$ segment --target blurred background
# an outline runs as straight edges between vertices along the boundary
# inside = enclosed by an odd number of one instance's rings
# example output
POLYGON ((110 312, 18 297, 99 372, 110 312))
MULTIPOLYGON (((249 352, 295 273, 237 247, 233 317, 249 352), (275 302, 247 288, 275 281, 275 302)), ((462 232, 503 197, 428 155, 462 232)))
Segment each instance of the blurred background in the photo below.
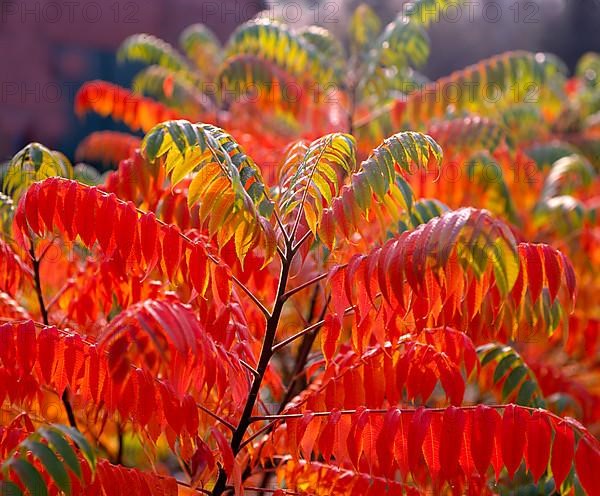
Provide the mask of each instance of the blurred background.
MULTIPOLYGON (((148 32, 176 45, 179 33, 188 25, 198 22, 207 24, 223 42, 236 27, 262 10, 268 9, 274 15, 283 17, 291 25, 320 24, 343 39, 350 14, 361 0, 14 0, 0 0, 0 162, 11 157, 15 152, 31 141, 38 141, 53 149, 62 150, 71 160, 78 141, 95 129, 122 129, 111 120, 89 115, 82 121, 73 114, 73 101, 76 90, 87 80, 100 79, 127 86, 138 67, 117 64, 115 52, 122 40, 130 34, 148 32)), ((464 0, 461 4, 449 2, 447 8, 433 14, 440 21, 429 28, 432 55, 423 73, 431 78, 436 78, 494 54, 513 49, 551 52, 562 58, 572 70, 578 58, 587 51, 600 51, 600 0, 464 0)), ((406 2, 399 0, 369 0, 370 4, 386 22, 392 21, 406 2)))

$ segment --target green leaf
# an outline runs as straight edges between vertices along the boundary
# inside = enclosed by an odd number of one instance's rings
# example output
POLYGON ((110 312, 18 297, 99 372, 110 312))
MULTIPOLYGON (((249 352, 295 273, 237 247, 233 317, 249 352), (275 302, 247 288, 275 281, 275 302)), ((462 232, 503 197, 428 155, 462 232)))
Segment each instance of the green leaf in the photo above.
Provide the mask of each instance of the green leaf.
POLYGON ((6 481, 0 481, 0 495, 5 496, 22 496, 22 491, 17 485, 12 482, 6 481))
POLYGON ((323 216, 327 215, 327 226, 335 229, 319 233, 323 242, 331 248, 336 239, 336 229, 345 236, 356 231, 360 213, 365 214, 372 208, 384 208, 391 216, 394 223, 401 221, 404 214, 411 211, 414 199, 414 193, 403 175, 410 174, 416 169, 423 169, 432 164, 437 168, 441 166, 442 151, 439 145, 428 135, 409 131, 395 134, 385 139, 350 176, 346 183, 343 202, 341 196, 335 196, 330 206, 324 209, 323 216), (333 219, 336 202, 342 202, 342 211, 345 217, 344 221, 350 229, 346 232, 342 229, 337 229, 341 219, 333 219))
POLYGON ((95 470, 96 462, 96 456, 94 451, 86 439, 78 430, 71 427, 59 424, 53 424, 52 428, 56 429, 63 433, 74 441, 82 452, 84 456, 88 462, 92 470, 95 470))
POLYGON ((32 452, 42 463, 48 473, 52 477, 58 488, 68 495, 71 495, 71 485, 69 477, 63 465, 50 448, 46 445, 31 439, 27 439, 21 444, 26 448, 32 452))
POLYGON ((331 32, 321 26, 312 25, 299 29, 297 32, 317 50, 318 50, 320 54, 337 67, 341 69, 345 60, 344 48, 336 37, 331 32))
POLYGON ((494 383, 499 382, 510 369, 510 372, 503 385, 502 392, 503 399, 507 398, 521 382, 517 395, 516 402, 521 405, 540 407, 544 407, 545 403, 540 389, 534 374, 521 357, 511 346, 492 343, 481 346, 477 348, 477 353, 480 358, 480 364, 483 367, 495 361, 499 361, 494 372, 494 383))
POLYGON ((559 159, 563 157, 577 153, 577 149, 568 143, 554 140, 550 142, 537 143, 525 148, 524 151, 536 164, 539 170, 543 170, 550 166, 559 159))
POLYGON ((558 196, 569 195, 581 188, 590 186, 596 175, 593 167, 588 160, 579 155, 575 154, 560 158, 554 162, 544 182, 544 186, 541 195, 543 200, 558 196))
POLYGON ((147 64, 155 64, 176 71, 189 71, 189 66, 183 57, 168 43, 152 35, 146 34, 134 34, 124 40, 118 50, 117 57, 119 61, 130 61, 143 62, 147 64))
POLYGON ((592 52, 588 52, 579 59, 576 68, 576 75, 584 81, 586 85, 592 88, 597 88, 600 84, 600 54, 592 52))
MULTIPOLYGON (((481 361, 481 365, 482 367, 494 360, 499 356, 506 351, 503 347, 491 344, 490 346, 492 349, 485 354, 481 361)), ((480 348, 476 351, 480 354, 480 348)))
POLYGON ((217 237, 218 246, 223 246, 234 237, 237 257, 242 261, 249 250, 258 245, 268 248, 266 260, 273 256, 275 248, 274 235, 267 218, 272 210, 272 204, 266 195, 264 181, 258 167, 229 133, 213 125, 199 123, 193 124, 185 120, 174 120, 158 124, 147 133, 141 144, 142 153, 151 161, 161 158, 167 175, 173 186, 190 177, 187 194, 189 207, 199 204, 199 221, 207 226, 209 235, 217 237))
POLYGON ((41 475, 31 463, 19 458, 12 458, 6 464, 16 473, 23 484, 28 490, 31 496, 47 496, 48 494, 45 482, 41 475))
POLYGON ((500 381, 500 380, 507 372, 511 367, 519 358, 514 354, 509 354, 500 360, 494 372, 493 379, 495 384, 500 381))
POLYGON ((533 87, 539 89, 537 105, 544 105, 545 114, 558 115, 562 107, 564 82, 567 68, 559 59, 549 54, 513 51, 494 56, 433 82, 427 84, 417 91, 412 92, 406 96, 396 97, 382 108, 378 108, 370 115, 355 125, 357 139, 361 142, 377 142, 384 136, 391 134, 396 129, 406 127, 418 129, 425 122, 470 114, 485 116, 496 116, 502 109, 520 102, 529 95, 528 90, 533 87), (491 84, 499 94, 491 103, 488 93, 491 84), (518 67, 517 72, 510 67, 518 67))
POLYGON ((91 186, 96 186, 103 182, 103 178, 95 167, 92 166, 85 163, 79 163, 73 168, 74 178, 79 182, 91 186))
POLYGON ((199 23, 188 26, 181 34, 178 42, 188 58, 194 62, 197 68, 211 80, 213 79, 222 57, 222 49, 221 44, 215 34, 209 28, 199 23))
POLYGON ((153 65, 144 69, 137 74, 132 82, 132 88, 135 93, 152 97, 161 103, 177 111, 183 115, 189 115, 200 116, 213 110, 213 105, 210 97, 202 92, 195 84, 182 74, 158 65, 153 65))
MULTIPOLYGON (((227 92, 233 94, 244 93, 250 88, 261 89, 268 84, 269 96, 273 95, 272 81, 292 83, 303 85, 318 83, 323 89, 338 82, 339 76, 336 72, 335 64, 329 63, 325 56, 303 36, 284 24, 264 18, 259 18, 248 22, 238 27, 231 36, 225 48, 225 57, 216 79, 227 92)), ((280 91, 280 98, 285 100, 285 91, 280 91)))
POLYGON ((517 404, 525 406, 529 406, 534 393, 538 390, 537 384, 531 380, 527 379, 529 380, 524 381, 518 392, 516 400, 517 404))
POLYGON ((375 11, 368 5, 363 3, 356 8, 353 14, 350 22, 349 31, 350 43, 353 53, 357 54, 362 51, 366 50, 369 46, 373 44, 381 30, 381 20, 375 11))
MULTIPOLYGON (((320 223, 322 208, 330 205, 333 197, 337 197, 340 193, 342 185, 340 178, 349 176, 356 169, 356 144, 352 136, 342 133, 332 133, 324 136, 310 143, 305 141, 299 142, 291 147, 281 166, 280 188, 282 192, 277 202, 283 218, 295 211, 295 206, 306 197, 306 201, 310 201, 312 209, 318 212, 316 222, 320 223)), ((312 225, 311 230, 315 230, 316 226, 312 225)))
POLYGON ((556 393, 548 397, 548 402, 552 403, 554 406, 553 410, 559 415, 563 415, 563 412, 568 409, 572 409, 576 411, 580 411, 580 406, 578 402, 569 394, 565 393, 556 393))
POLYGON ((514 390, 521 381, 528 373, 528 370, 525 366, 521 365, 512 370, 508 376, 503 386, 502 393, 502 398, 507 398, 514 390))
POLYGON ((384 31, 373 44, 371 49, 366 57, 365 66, 357 88, 357 92, 361 99, 365 100, 373 96, 377 96, 379 103, 384 103, 394 95, 407 92, 405 80, 409 79, 411 67, 421 67, 427 60, 430 52, 428 36, 423 27, 415 23, 410 22, 408 18, 400 15, 387 26, 384 31))
POLYGON ((165 127, 160 127, 151 132, 147 133, 144 139, 143 148, 149 161, 154 161, 157 157, 161 149, 164 138, 165 131, 165 127))
POLYGON ((57 176, 69 178, 73 178, 73 167, 66 157, 61 153, 50 150, 39 143, 33 143, 29 144, 14 155, 7 167, 2 169, 1 174, 1 178, 2 190, 14 199, 18 198, 33 182, 40 181, 50 177, 57 176))
POLYGON ((40 428, 39 433, 52 447, 62 458, 65 463, 79 479, 82 475, 80 464, 70 444, 65 440, 63 436, 54 430, 47 428, 40 428))
POLYGON ((512 222, 516 221, 517 217, 511 194, 505 180, 503 171, 501 167, 493 157, 487 151, 476 153, 470 157, 467 163, 467 171, 469 179, 477 184, 482 189, 484 194, 483 201, 483 206, 496 215, 503 216, 512 222))

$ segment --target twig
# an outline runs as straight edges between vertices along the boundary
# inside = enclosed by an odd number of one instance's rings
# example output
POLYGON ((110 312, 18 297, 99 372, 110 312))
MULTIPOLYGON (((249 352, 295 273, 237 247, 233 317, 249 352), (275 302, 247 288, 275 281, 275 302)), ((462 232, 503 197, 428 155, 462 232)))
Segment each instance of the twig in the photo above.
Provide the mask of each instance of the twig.
MULTIPOLYGON (((244 486, 244 489, 260 492, 266 492, 273 493, 281 489, 277 488, 261 488, 250 486, 244 486)), ((285 495, 295 496, 298 495, 303 494, 305 493, 301 493, 284 489, 283 490, 285 495)))
POLYGON ((330 273, 324 273, 317 276, 310 280, 303 283, 296 287, 286 291, 282 297, 285 299, 287 299, 298 292, 303 290, 312 285, 326 278, 330 273))
MULTIPOLYGON (((35 245, 32 237, 30 237, 30 249, 29 253, 31 258, 34 280, 34 286, 38 301, 40 312, 44 325, 49 326, 48 312, 44 301, 40 273, 40 259, 37 258, 35 252, 35 245)), ((65 408, 69 423, 73 428, 78 429, 72 406, 69 399, 68 387, 64 389, 61 399, 65 408)), ((46 253, 47 249, 45 249, 42 255, 46 253)))
MULTIPOLYGON (((264 339, 257 367, 257 374, 254 379, 238 424, 233 434, 230 445, 234 456, 239 453, 245 433, 250 425, 253 410, 258 398, 262 382, 273 353, 272 348, 274 343, 279 322, 285 301, 283 294, 285 293, 291 266, 294 257, 294 253, 291 248, 291 241, 287 240, 286 245, 285 255, 282 261, 277 291, 272 311, 268 314, 264 339)), ((227 474, 221 469, 211 495, 220 496, 226 489, 227 474)))
POLYGON ((258 371, 245 361, 241 359, 240 358, 240 363, 252 373, 254 377, 257 377, 259 375, 258 371))
POLYGON ((263 434, 267 432, 276 424, 282 421, 280 420, 282 419, 277 419, 267 424, 254 433, 249 437, 241 443, 240 448, 241 449, 249 444, 257 438, 263 434))
POLYGON ((30 238, 30 251, 29 251, 32 263, 33 272, 34 278, 34 284, 40 311, 44 325, 49 325, 48 313, 44 302, 40 276, 40 261, 36 257, 35 253, 35 249, 33 239, 30 238))
POLYGON ((271 315, 269 311, 252 292, 252 291, 247 288, 241 281, 239 281, 235 275, 231 274, 233 282, 237 284, 242 290, 255 304, 265 316, 268 319, 271 315))
MULTIPOLYGON (((308 195, 309 185, 317 169, 319 163, 324 154, 327 147, 331 142, 333 138, 331 137, 326 145, 323 147, 318 156, 307 180, 306 186, 304 189, 302 198, 291 233, 290 233, 289 237, 290 241, 294 239, 299 225, 302 214, 304 210, 304 206, 308 195)), ((308 149, 303 160, 303 162, 305 161, 308 155, 308 149)))
POLYGON ((213 412, 202 405, 196 402, 196 406, 202 411, 208 415, 222 424, 233 432, 236 430, 235 426, 229 422, 213 412))
POLYGON ((273 346, 273 353, 277 352, 280 349, 284 347, 303 336, 311 332, 320 327, 324 324, 324 320, 322 320, 315 323, 293 335, 287 338, 273 346))
POLYGON ((275 208, 273 212, 278 225, 284 237, 286 243, 289 242, 289 238, 282 221, 276 209, 275 208))
MULTIPOLYGON (((287 419, 302 418, 304 413, 294 413, 292 414, 281 414, 271 415, 253 416, 249 419, 251 423, 265 421, 273 422, 286 420, 287 419)), ((388 413, 389 409, 364 409, 363 412, 374 414, 384 414, 388 413)), ((334 412, 330 411, 323 411, 319 412, 311 412, 311 416, 318 417, 324 417, 332 415, 334 412)), ((486 407, 498 410, 503 410, 507 408, 508 404, 487 404, 486 407)), ((340 410, 336 412, 343 415, 351 415, 356 414, 358 410, 354 409, 340 410)), ((477 404, 457 407, 463 410, 475 410, 483 405, 477 404)), ((565 418, 548 411, 546 414, 560 422, 564 422, 565 418)), ((430 412, 445 412, 448 407, 437 407, 435 408, 426 408, 430 412)), ((539 411, 539 408, 519 405, 519 408, 532 412, 539 411)), ((400 408, 400 412, 416 412, 419 408, 400 408)), ((587 433, 575 424, 570 425, 581 434, 587 433)))
MULTIPOLYGON (((198 492, 202 494, 210 495, 212 493, 211 492, 205 489, 196 487, 192 487, 192 485, 182 481, 177 481, 177 485, 180 486, 184 487, 190 490, 192 490, 198 492)), ((163 477, 159 475, 158 477, 162 478, 163 477)))
MULTIPOLYGON (((304 368, 311 348, 314 342, 316 336, 316 332, 305 335, 296 357, 294 367, 292 371, 291 380, 286 389, 285 394, 278 408, 277 413, 281 413, 287 404, 294 395, 299 374, 304 368)), ((315 284, 308 311, 305 323, 310 323, 313 319, 319 292, 320 286, 315 284)), ((279 421, 273 421, 257 431, 244 442, 243 446, 251 443, 258 437, 271 431, 279 421)), ((271 474, 264 472, 260 486, 267 487, 271 474)), ((322 310, 321 315, 317 320, 322 320, 329 302, 329 298, 322 310)), ((261 444, 258 451, 259 457, 264 444, 261 444)))
MULTIPOLYGON (((304 329, 282 341, 273 346, 273 352, 275 352, 294 341, 303 336, 311 332, 320 327, 325 323, 323 319, 319 321, 304 329)), ((344 315, 351 313, 355 309, 354 305, 353 307, 349 307, 345 310, 344 315)))
POLYGON ((120 423, 118 421, 116 424, 117 427, 118 441, 119 442, 118 449, 116 457, 116 463, 117 465, 121 465, 123 464, 124 440, 123 431, 120 423))
POLYGON ((311 230, 310 229, 293 245, 292 250, 295 253, 308 238, 313 234, 311 230))

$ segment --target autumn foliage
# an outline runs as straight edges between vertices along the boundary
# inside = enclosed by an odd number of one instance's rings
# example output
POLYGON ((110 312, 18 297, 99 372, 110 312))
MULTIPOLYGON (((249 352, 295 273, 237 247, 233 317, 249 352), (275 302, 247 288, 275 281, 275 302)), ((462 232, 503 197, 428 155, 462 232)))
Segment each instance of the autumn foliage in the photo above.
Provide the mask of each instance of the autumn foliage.
POLYGON ((0 209, 0 398, 2 402, 0 486, 2 494, 168 495, 207 494, 341 495, 496 494, 600 494, 600 309, 599 190, 600 57, 588 53, 569 80, 561 61, 550 55, 511 51, 431 83, 417 71, 430 53, 424 10, 441 2, 419 1, 384 29, 369 7, 360 6, 351 22, 349 53, 327 30, 313 26, 301 30, 261 15, 238 28, 223 48, 206 26, 194 25, 182 32, 181 51, 150 35, 137 35, 124 41, 118 57, 150 64, 134 79, 132 91, 104 82, 87 83, 77 95, 76 110, 114 117, 144 136, 100 130, 80 144, 76 159, 115 167, 102 175, 83 162, 73 166, 63 154, 32 142, 1 168, 0 209), (473 90, 448 101, 449 86, 473 90), (285 84, 298 89, 298 99, 285 98, 285 84))

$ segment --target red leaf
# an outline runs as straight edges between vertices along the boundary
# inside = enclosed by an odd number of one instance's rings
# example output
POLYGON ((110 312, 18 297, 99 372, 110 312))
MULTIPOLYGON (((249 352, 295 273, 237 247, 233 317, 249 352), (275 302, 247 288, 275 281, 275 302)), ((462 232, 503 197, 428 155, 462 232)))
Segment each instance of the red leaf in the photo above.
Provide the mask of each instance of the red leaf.
POLYGON ((25 211, 28 223, 33 232, 39 235, 40 234, 39 213, 38 202, 39 204, 39 184, 34 182, 29 188, 26 193, 25 211))
POLYGON ((192 396, 188 394, 183 397, 182 405, 185 412, 185 417, 186 429, 191 436, 197 433, 199 427, 198 408, 196 402, 192 396))
POLYGON ((17 352, 18 360, 21 371, 24 375, 29 375, 32 369, 37 357, 36 334, 35 327, 32 321, 25 322, 17 327, 17 352))
POLYGON ((463 433, 465 426, 465 414, 463 410, 450 406, 444 411, 440 447, 440 455, 441 477, 446 480, 452 480, 458 475, 459 467, 459 459, 462 449, 463 433))
POLYGON ((135 232, 137 228, 138 216, 134 204, 128 201, 126 208, 121 209, 116 233, 116 241, 123 260, 127 260, 132 250, 133 244, 135 237, 135 232))
POLYGON ((94 186, 86 190, 80 190, 77 203, 78 213, 75 218, 76 226, 78 232, 81 238, 87 246, 91 246, 95 239, 95 227, 99 222, 103 222, 105 219, 100 219, 96 220, 97 190, 94 186))
POLYGON ((391 478, 393 475, 393 465, 394 455, 393 453, 394 443, 390 441, 390 433, 397 432, 401 414, 400 410, 396 409, 390 409, 385 415, 383 427, 379 436, 376 442, 376 449, 381 471, 386 477, 391 478))
POLYGON ((170 226, 163 228, 164 234, 162 248, 163 256, 168 277, 170 281, 174 281, 176 272, 180 262, 182 250, 182 239, 179 234, 179 230, 174 226, 170 226))
POLYGON ((543 254, 545 271, 545 275, 548 282, 548 287, 551 300, 553 301, 557 295, 561 280, 561 272, 560 265, 557 259, 556 252, 549 246, 544 244, 540 246, 543 254))
POLYGON ((474 411, 472 410, 465 410, 465 421, 462 438, 462 448, 460 452, 459 461, 460 466, 468 481, 469 480, 476 476, 476 469, 471 451, 472 437, 472 430, 474 411))
POLYGON ((299 424, 297 437, 300 441, 300 447, 305 458, 310 458, 312 452, 317 438, 319 434, 322 421, 321 417, 315 417, 312 412, 305 412, 299 424))
POLYGON ((228 267, 221 263, 215 266, 214 265, 213 288, 213 295, 217 297, 222 304, 227 304, 230 298, 231 290, 231 279, 228 267))
MULTIPOLYGON (((96 224, 97 238, 102 249, 109 257, 111 253, 109 249, 113 246, 111 242, 113 234, 114 222, 110 221, 105 222, 100 222, 96 224)), ((116 209, 117 205, 115 195, 111 194, 103 198, 98 213, 98 219, 115 219, 116 209)))
POLYGON ((163 382, 159 382, 159 388, 163 402, 164 411, 167 422, 174 432, 178 434, 181 433, 184 424, 184 420, 179 399, 176 396, 171 386, 163 382))
POLYGON ((140 369, 135 369, 135 373, 137 377, 138 389, 138 402, 136 410, 136 417, 141 426, 147 425, 151 418, 153 413, 151 408, 148 408, 148 405, 152 405, 156 403, 156 391, 154 379, 146 372, 140 369))
POLYGON ((330 362, 337 348, 341 332, 341 322, 338 317, 328 313, 325 317, 322 331, 321 344, 323 354, 327 362, 330 362))
POLYGON ((73 222, 77 205, 76 202, 77 190, 78 183, 74 181, 67 183, 67 190, 65 194, 62 207, 64 211, 60 212, 64 228, 69 240, 73 240, 75 237, 75 232, 73 222))
POLYGON ((398 431, 397 432, 394 441, 394 457, 396 461, 402 477, 405 481, 409 471, 409 463, 408 458, 409 454, 408 449, 408 434, 409 428, 413 414, 412 412, 404 412, 400 414, 398 431))
POLYGON ((528 424, 529 414, 526 410, 514 405, 508 405, 504 410, 502 422, 502 456, 510 478, 512 478, 521 463, 526 439, 525 434, 528 424))
POLYGON ((46 328, 41 331, 38 340, 38 361, 43 378, 48 384, 52 384, 54 366, 55 366, 60 357, 55 357, 56 345, 58 341, 58 332, 56 328, 50 327, 51 328, 46 328))
POLYGON ((479 405, 475 410, 473 420, 471 434, 471 443, 470 448, 474 464, 479 474, 484 478, 491 461, 494 447, 494 442, 500 421, 500 416, 496 410, 484 405, 479 405))
POLYGON ((189 263, 189 275, 193 286, 200 295, 204 295, 208 280, 207 262, 208 260, 206 253, 203 247, 195 244, 190 254, 189 263))
POLYGON ((64 363, 65 371, 67 375, 67 379, 71 385, 74 385, 80 376, 84 362, 82 337, 78 334, 71 334, 65 338, 65 344, 64 363))
POLYGON ((329 278, 329 284, 331 288, 332 305, 335 313, 338 319, 342 319, 347 306, 347 300, 344 294, 344 289, 345 271, 337 266, 331 272, 329 278))
POLYGON ((15 364, 15 330, 13 325, 6 323, 8 324, 0 325, 0 358, 4 365, 4 367, 12 369, 15 364))
POLYGON ((122 388, 120 394, 120 398, 117 405, 117 408, 122 418, 124 419, 128 418, 130 413, 135 406, 136 400, 135 376, 129 375, 126 382, 122 388))
POLYGON ((455 366, 453 367, 447 360, 445 356, 438 354, 437 364, 440 375, 440 380, 445 391, 452 405, 458 405, 462 404, 465 388, 465 384, 459 369, 455 366))
POLYGON ((150 212, 142 216, 140 220, 140 237, 142 252, 145 260, 148 265, 151 265, 157 256, 158 225, 154 213, 150 212))
POLYGON ((333 217, 333 213, 332 209, 328 208, 323 211, 320 227, 319 233, 322 240, 325 245, 332 248, 335 237, 335 222, 333 217))
POLYGON ((425 438, 423 444, 423 450, 424 458, 430 473, 432 480, 436 483, 439 481, 441 467, 440 452, 440 441, 442 429, 442 419, 440 415, 434 413, 431 417, 425 438))
POLYGON ((54 226, 54 222, 53 221, 56 210, 57 196, 59 183, 56 178, 51 178, 47 180, 42 191, 44 191, 44 197, 39 199, 43 202, 44 208, 42 208, 39 214, 46 226, 46 229, 52 230, 54 226))
POLYGON ((222 456, 223 466, 226 472, 231 475, 233 471, 235 461, 233 452, 229 443, 226 439, 222 432, 221 433, 217 428, 211 428, 211 432, 215 439, 222 456))
POLYGON ((105 378, 104 371, 106 366, 101 366, 100 357, 95 345, 89 347, 89 360, 87 360, 85 375, 85 381, 89 388, 90 395, 95 403, 99 404, 104 383, 105 378))
POLYGON ((553 419, 554 435, 554 439, 552 447, 551 466, 553 475, 557 488, 560 488, 570 471, 572 463, 574 451, 574 435, 573 431, 565 421, 560 422, 553 419))
POLYGON ((407 445, 408 453, 408 460, 410 469, 413 474, 418 472, 421 465, 422 455, 422 448, 425 437, 431 418, 431 412, 421 407, 414 414, 408 432, 408 441, 407 445))
POLYGON ((588 435, 584 435, 580 440, 575 455, 575 464, 578 477, 582 487, 586 491, 589 496, 600 496, 600 448, 597 441, 588 435))
POLYGON ((511 295, 517 306, 521 304, 524 295, 525 289, 525 280, 526 274, 525 276, 524 272, 522 268, 520 269, 516 280, 511 291, 511 295))
POLYGON ((562 265, 562 267, 570 297, 574 306, 575 300, 575 293, 576 279, 574 270, 568 258, 562 253, 560 253, 562 265))
POLYGON ((527 274, 531 296, 534 303, 538 298, 540 296, 543 284, 543 268, 540 254, 536 246, 529 246, 526 252, 526 262, 527 274))
POLYGON ((335 428, 341 417, 341 414, 339 410, 333 410, 327 419, 325 427, 321 430, 321 434, 319 438, 319 450, 326 461, 330 459, 334 444, 335 434, 335 428))
POLYGON ((550 455, 551 434, 551 430, 546 416, 541 414, 540 411, 536 411, 530 416, 527 427, 527 446, 525 456, 526 463, 536 483, 547 468, 550 455))
POLYGON ((198 478, 202 476, 203 472, 208 468, 210 470, 216 465, 212 451, 205 441, 196 436, 195 440, 197 447, 190 461, 192 476, 192 484, 198 478))

